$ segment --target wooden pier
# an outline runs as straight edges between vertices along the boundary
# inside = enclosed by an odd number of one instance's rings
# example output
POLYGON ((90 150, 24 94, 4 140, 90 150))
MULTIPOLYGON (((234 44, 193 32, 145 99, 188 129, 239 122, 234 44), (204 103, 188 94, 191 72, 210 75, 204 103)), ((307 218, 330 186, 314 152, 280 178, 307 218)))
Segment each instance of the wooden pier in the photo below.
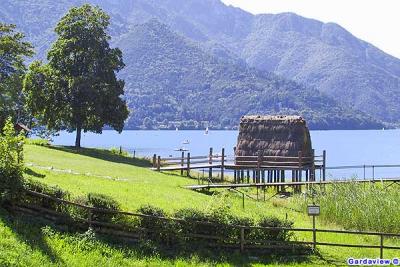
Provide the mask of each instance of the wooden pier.
POLYGON ((243 183, 285 183, 290 176, 291 182, 302 182, 304 177, 305 182, 316 181, 316 170, 320 170, 320 180, 326 181, 326 154, 325 150, 322 155, 315 156, 313 150, 311 156, 307 157, 303 157, 300 151, 297 157, 269 156, 263 156, 260 152, 260 156, 226 156, 224 148, 219 154, 213 154, 213 148, 209 148, 209 155, 203 156, 192 156, 189 151, 185 156, 185 152, 181 152, 181 157, 173 157, 161 158, 161 156, 153 155, 153 165, 152 170, 159 171, 180 171, 181 175, 191 176, 191 170, 208 169, 208 178, 213 179, 213 171, 220 171, 219 179, 224 182, 225 171, 230 171, 233 175, 233 181, 231 180, 234 184, 243 183))
POLYGON ((321 185, 335 184, 352 183, 371 183, 378 182, 385 183, 389 182, 394 183, 400 183, 400 177, 396 178, 382 178, 374 180, 369 179, 338 180, 322 181, 318 181, 288 182, 284 182, 262 183, 255 183, 233 184, 213 184, 195 185, 185 186, 186 189, 194 190, 215 189, 222 189, 249 188, 253 187, 258 188, 263 188, 284 186, 284 187, 288 186, 290 187, 294 186, 321 185))
POLYGON ((358 165, 338 166, 326 167, 326 151, 323 151, 322 155, 314 155, 314 151, 312 151, 312 157, 305 157, 299 152, 297 157, 267 156, 227 156, 223 148, 219 154, 212 153, 214 150, 210 147, 208 155, 202 156, 191 156, 191 154, 182 152, 180 157, 172 157, 162 158, 156 155, 153 156, 153 166, 151 169, 157 171, 180 171, 181 175, 192 176, 190 175, 199 176, 200 172, 195 173, 190 170, 203 170, 203 176, 202 183, 206 180, 206 184, 199 184, 184 187, 193 190, 228 188, 267 188, 274 187, 278 192, 283 192, 288 188, 293 188, 293 192, 301 192, 303 187, 307 187, 315 185, 324 185, 355 182, 359 183, 374 182, 380 182, 385 183, 390 182, 400 184, 400 177, 384 178, 376 178, 375 170, 379 168, 400 168, 400 165, 358 165), (362 179, 346 179, 348 180, 330 178, 329 182, 326 179, 326 170, 341 170, 343 169, 360 169, 362 179), (372 176, 368 178, 366 175, 366 169, 372 169, 372 176), (219 182, 215 182, 216 173, 218 173, 219 182), (204 170, 209 173, 204 177, 204 170), (230 176, 225 176, 228 171, 230 176))

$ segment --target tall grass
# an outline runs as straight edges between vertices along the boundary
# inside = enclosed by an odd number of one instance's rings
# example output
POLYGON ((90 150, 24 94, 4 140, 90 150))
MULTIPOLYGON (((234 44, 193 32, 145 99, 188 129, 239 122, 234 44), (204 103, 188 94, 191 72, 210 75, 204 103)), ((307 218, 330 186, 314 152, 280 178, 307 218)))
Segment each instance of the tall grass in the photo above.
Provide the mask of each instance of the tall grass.
MULTIPOLYGON (((317 190, 313 200, 321 205, 321 218, 326 221, 330 222, 334 222, 341 225, 346 228, 360 230, 370 230, 400 233, 400 187, 396 183, 388 187, 388 184, 374 183, 362 184, 354 182, 349 184, 335 184, 327 186, 325 191, 317 190)), ((303 211, 305 204, 312 202, 310 198, 307 198, 306 201, 302 201, 303 211)))

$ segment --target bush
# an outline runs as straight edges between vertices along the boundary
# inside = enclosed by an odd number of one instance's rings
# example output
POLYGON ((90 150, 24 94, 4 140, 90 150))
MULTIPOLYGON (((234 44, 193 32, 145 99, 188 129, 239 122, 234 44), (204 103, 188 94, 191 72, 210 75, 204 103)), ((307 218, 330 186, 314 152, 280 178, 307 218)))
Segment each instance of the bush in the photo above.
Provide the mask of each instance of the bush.
POLYGON ((161 218, 153 218, 156 217, 168 217, 166 213, 162 209, 149 205, 144 205, 137 210, 140 214, 152 216, 150 217, 142 217, 139 221, 139 227, 144 228, 149 230, 142 235, 142 239, 152 240, 153 241, 168 245, 181 243, 179 231, 179 225, 175 222, 170 220, 166 220, 161 218))
POLYGON ((2 132, 0 135, 0 203, 9 202, 16 200, 18 198, 20 190, 22 189, 23 169, 23 145, 24 139, 23 134, 17 135, 14 129, 14 125, 9 118, 6 122, 2 132))
POLYGON ((35 138, 33 139, 30 138, 26 139, 26 144, 41 146, 48 146, 50 145, 49 140, 40 138, 35 138))
MULTIPOLYGON (((50 186, 34 180, 26 179, 24 182, 24 187, 25 189, 40 193, 56 198, 60 199, 69 200, 70 196, 69 192, 65 191, 60 188, 56 186, 50 186)), ((52 200, 47 198, 43 198, 35 196, 30 196, 29 194, 25 194, 23 200, 25 202, 61 212, 66 212, 66 205, 60 202, 52 200)))
MULTIPOLYGON (((110 197, 102 194, 96 193, 89 193, 87 196, 87 205, 99 209, 104 209, 114 211, 121 211, 119 203, 110 197)), ((104 222, 115 222, 122 217, 115 213, 108 213, 104 212, 94 211, 92 213, 92 219, 97 221, 104 222)))
POLYGON ((232 215, 225 210, 218 211, 214 210, 209 213, 206 213, 195 209, 188 208, 179 210, 175 213, 175 217, 185 221, 180 223, 181 230, 180 231, 181 235, 185 237, 184 240, 189 241, 193 240, 200 241, 205 240, 193 237, 188 237, 192 234, 206 235, 220 237, 222 239, 216 242, 224 243, 236 243, 240 235, 240 229, 237 225, 244 226, 253 226, 254 224, 253 220, 249 218, 244 218, 232 215))
POLYGON ((130 154, 126 151, 121 149, 120 151, 120 148, 112 147, 110 150, 111 153, 117 155, 128 157, 129 155, 130 154))
MULTIPOLYGON (((262 229, 258 229, 251 233, 251 236, 252 234, 254 239, 262 240, 283 241, 288 241, 292 237, 293 233, 288 231, 289 230, 262 229)), ((290 221, 283 221, 275 217, 262 217, 258 223, 258 227, 263 227, 292 228, 294 222, 290 221)))

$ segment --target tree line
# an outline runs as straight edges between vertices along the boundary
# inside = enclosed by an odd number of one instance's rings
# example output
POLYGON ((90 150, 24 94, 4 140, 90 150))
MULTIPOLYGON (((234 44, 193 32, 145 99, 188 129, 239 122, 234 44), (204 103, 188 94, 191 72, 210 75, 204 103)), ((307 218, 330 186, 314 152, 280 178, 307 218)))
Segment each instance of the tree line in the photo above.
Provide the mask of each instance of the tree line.
POLYGON ((117 48, 111 48, 109 43, 111 38, 107 31, 110 24, 110 17, 98 7, 87 4, 78 7, 73 7, 61 19, 55 27, 57 38, 48 52, 46 62, 34 61, 27 67, 24 62, 34 54, 33 47, 30 43, 25 41, 23 33, 18 32, 15 25, 0 22, 0 130, 9 117, 14 123, 23 123, 33 128, 43 129, 47 132, 65 130, 69 132, 76 132, 75 146, 80 148, 82 131, 101 133, 104 126, 111 127, 119 132, 123 130, 124 122, 129 114, 126 102, 122 99, 124 92, 124 82, 115 75, 125 67, 121 50, 117 48))

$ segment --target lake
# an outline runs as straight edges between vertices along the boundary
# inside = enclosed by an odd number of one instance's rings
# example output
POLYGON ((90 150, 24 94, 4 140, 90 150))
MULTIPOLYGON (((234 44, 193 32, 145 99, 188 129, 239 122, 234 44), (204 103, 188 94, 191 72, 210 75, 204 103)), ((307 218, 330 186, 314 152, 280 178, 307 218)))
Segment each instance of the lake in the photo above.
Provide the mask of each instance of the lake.
MULTIPOLYGON (((190 151, 192 155, 204 155, 208 154, 209 147, 213 147, 215 153, 219 153, 224 146, 227 155, 233 155, 233 148, 236 144, 238 131, 209 131, 208 135, 204 135, 204 131, 137 131, 129 130, 124 131, 120 134, 114 131, 103 131, 104 134, 82 133, 82 146, 87 147, 95 147, 108 148, 121 146, 126 150, 131 152, 136 151, 136 155, 143 156, 151 156, 155 154, 165 157, 171 156, 178 156, 182 153, 173 150, 184 147, 190 151), (188 140, 190 144, 183 144, 184 140, 188 140)), ((312 144, 315 151, 316 155, 321 155, 323 150, 327 150, 327 166, 375 164, 400 164, 400 130, 334 130, 330 131, 311 131, 312 144)), ((61 132, 59 136, 54 137, 53 144, 60 145, 73 145, 75 138, 74 133, 61 132)), ((361 170, 346 170, 336 171, 330 170, 327 175, 336 178, 355 176, 362 178, 361 170)), ((388 177, 399 177, 400 168, 375 168, 375 177, 383 176, 388 177)), ((371 176, 370 174, 372 170, 368 170, 367 176, 371 176)))

